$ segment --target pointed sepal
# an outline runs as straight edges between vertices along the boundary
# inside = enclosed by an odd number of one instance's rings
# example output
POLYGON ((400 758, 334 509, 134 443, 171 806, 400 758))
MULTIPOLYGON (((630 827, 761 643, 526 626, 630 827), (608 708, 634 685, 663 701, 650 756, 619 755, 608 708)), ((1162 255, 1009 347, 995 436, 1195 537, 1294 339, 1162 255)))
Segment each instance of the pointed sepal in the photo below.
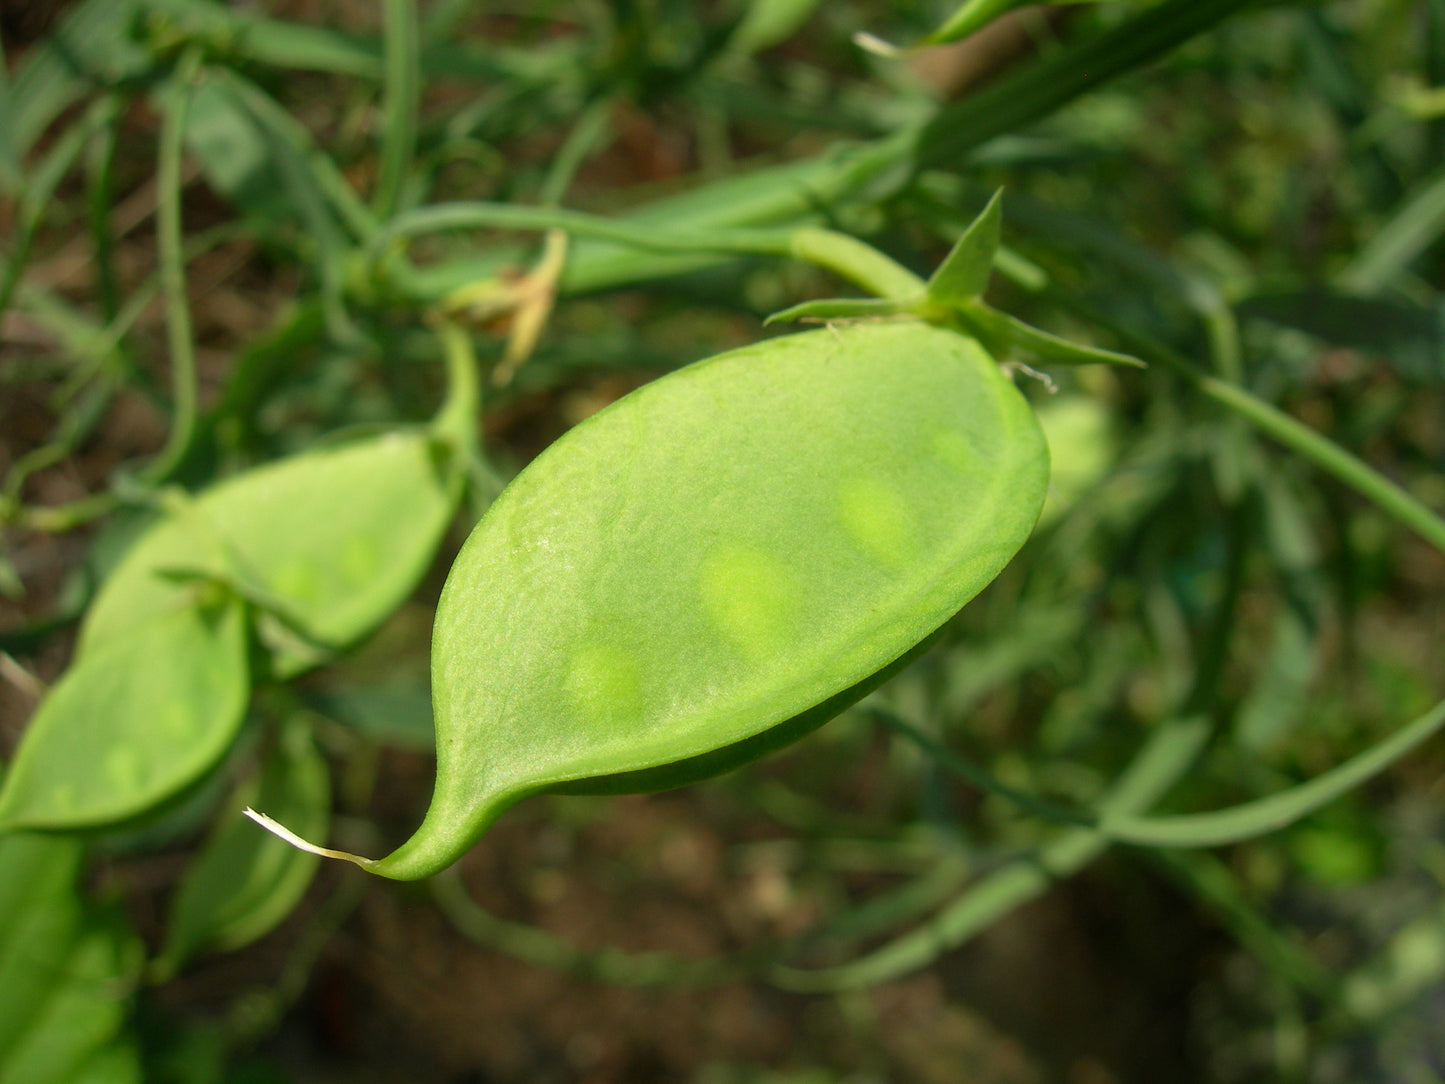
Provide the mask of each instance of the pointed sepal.
POLYGON ((979 298, 987 288, 995 255, 1000 245, 1002 212, 1001 205, 1002 189, 996 191, 985 208, 964 232, 927 284, 926 297, 930 305, 949 307, 979 298))
POLYGON ((1023 352, 1045 362, 1068 365, 1096 364, 1100 363, 1144 367, 1144 363, 1134 356, 1074 342, 1044 331, 977 301, 956 304, 954 314, 967 331, 972 334, 994 355, 1005 359, 1017 352, 1023 352))
POLYGON ((772 314, 764 321, 765 325, 793 322, 800 320, 827 321, 836 320, 851 320, 909 314, 915 312, 920 299, 878 298, 874 299, 855 298, 851 299, 822 299, 805 302, 772 314))

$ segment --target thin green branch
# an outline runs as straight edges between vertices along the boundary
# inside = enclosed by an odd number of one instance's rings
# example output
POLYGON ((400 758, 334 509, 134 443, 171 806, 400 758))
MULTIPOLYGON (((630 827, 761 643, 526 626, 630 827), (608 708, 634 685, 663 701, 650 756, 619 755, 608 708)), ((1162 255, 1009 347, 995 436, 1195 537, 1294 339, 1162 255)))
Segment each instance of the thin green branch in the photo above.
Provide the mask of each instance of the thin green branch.
POLYGON ((120 116, 121 102, 117 95, 106 94, 95 101, 82 117, 62 134, 35 167, 29 171, 20 196, 18 222, 12 249, 6 258, 3 276, 0 280, 0 315, 7 311, 22 277, 32 244, 46 213, 52 206, 52 196, 96 134, 105 132, 120 116))
POLYGON ((652 251, 696 253, 702 251, 740 255, 766 255, 796 258, 820 265, 870 291, 889 297, 910 296, 923 291, 924 281, 869 245, 845 234, 816 228, 774 228, 689 231, 612 219, 560 208, 477 202, 435 204, 397 215, 375 238, 371 247, 377 262, 376 273, 405 282, 410 272, 396 255, 388 260, 381 255, 405 239, 431 233, 484 228, 525 231, 563 231, 571 235, 592 238, 652 251))
MULTIPOLYGON (((943 952, 956 948, 1029 900, 1039 897, 1060 880, 1087 866, 1109 847, 1111 840, 1092 828, 1074 828, 975 883, 952 904, 925 923, 876 950, 840 966, 811 969, 778 966, 769 973, 771 982, 788 990, 818 992, 869 987, 901 977, 929 964, 943 952)), ((1103 804, 1114 815, 1146 809, 1166 793, 1191 766, 1207 739, 1211 727, 1202 716, 1169 720, 1159 727, 1115 785, 1103 804)))
POLYGON ((436 431, 448 439, 471 468, 481 457, 478 429, 481 406, 481 384, 478 374, 478 364, 471 340, 466 330, 457 321, 441 319, 437 327, 447 374, 447 390, 446 399, 433 424, 436 431))
POLYGON ((603 98, 594 102, 586 108, 570 130, 567 137, 554 156, 538 194, 538 201, 544 206, 559 206, 571 185, 578 169, 594 151, 609 131, 612 112, 616 103, 610 98, 603 98))
POLYGON ((1258 837, 1293 823, 1376 776, 1445 727, 1445 700, 1433 709, 1345 763, 1288 790, 1225 809, 1201 813, 1142 818, 1129 813, 1101 817, 1100 829, 1117 841, 1153 847, 1212 847, 1258 837))
POLYGON ((1257 398, 1242 388, 1198 371, 1170 350, 1151 350, 1147 359, 1161 364, 1196 387, 1201 393, 1247 420, 1258 429, 1361 495, 1401 524, 1414 531, 1436 548, 1445 553, 1445 521, 1424 503, 1337 444, 1275 407, 1257 398))
POLYGON ((169 478, 188 451, 195 431, 198 393, 194 336, 188 300, 183 242, 182 199, 182 164, 185 129, 193 85, 198 75, 203 54, 200 46, 191 46, 182 54, 164 98, 164 110, 159 142, 157 172, 157 244, 172 384, 173 413, 167 441, 155 458, 140 475, 145 484, 157 484, 169 478))

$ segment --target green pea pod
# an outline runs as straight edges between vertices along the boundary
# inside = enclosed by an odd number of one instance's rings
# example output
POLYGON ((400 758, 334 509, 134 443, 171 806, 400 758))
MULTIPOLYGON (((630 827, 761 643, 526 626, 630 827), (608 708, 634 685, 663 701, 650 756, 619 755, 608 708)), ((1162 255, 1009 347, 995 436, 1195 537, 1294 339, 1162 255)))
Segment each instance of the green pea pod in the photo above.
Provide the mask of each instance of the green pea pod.
POLYGON ((237 735, 245 713, 249 692, 245 606, 229 595, 215 604, 193 599, 142 622, 80 657, 49 692, 29 722, 0 795, 0 832, 25 828, 47 829, 88 827, 118 822, 145 811, 184 789, 220 760, 237 735))
POLYGON ((77 1084, 82 1081, 137 1084, 142 1078, 137 1049, 123 1029, 129 1000, 125 995, 138 970, 141 947, 118 914, 92 906, 77 890, 83 856, 81 843, 72 838, 17 833, 0 839, 0 1084, 77 1084))
POLYGON ((545 789, 655 789, 721 772, 834 716, 937 630, 998 573, 1028 537, 1041 508, 1048 477, 1048 450, 1031 409, 994 362, 973 339, 912 320, 859 323, 766 341, 701 362, 649 384, 572 429, 516 478, 483 517, 459 555, 442 594, 433 634, 432 674, 438 765, 433 802, 418 833, 386 859, 355 859, 373 872, 403 880, 426 876, 455 861, 508 804, 545 789))
POLYGON ((430 429, 397 431, 307 453, 237 475, 200 494, 184 508, 165 516, 137 541, 101 588, 81 629, 81 656, 132 628, 138 621, 172 606, 188 584, 174 572, 205 574, 256 588, 263 611, 259 632, 274 654, 273 668, 281 676, 293 676, 361 637, 399 605, 424 573, 459 500, 462 480, 443 441, 430 429))
POLYGON ((160 980, 170 977, 189 957, 202 950, 231 951, 270 933, 292 910, 312 880, 319 859, 254 830, 235 814, 243 805, 256 804, 274 810, 309 834, 324 835, 329 824, 330 786, 327 765, 316 748, 308 726, 301 718, 289 720, 260 772, 239 788, 233 806, 217 820, 218 827, 186 871, 172 906, 165 945, 153 969, 160 980))

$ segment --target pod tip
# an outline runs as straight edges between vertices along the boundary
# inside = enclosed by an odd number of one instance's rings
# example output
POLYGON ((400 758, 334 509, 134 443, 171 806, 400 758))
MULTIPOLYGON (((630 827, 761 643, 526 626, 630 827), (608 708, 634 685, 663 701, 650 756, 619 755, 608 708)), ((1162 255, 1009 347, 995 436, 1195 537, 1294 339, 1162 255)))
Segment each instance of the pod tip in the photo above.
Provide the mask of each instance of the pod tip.
POLYGON ((853 34, 852 38, 854 45, 863 50, 878 56, 889 58, 895 58, 901 55, 903 50, 889 42, 877 36, 865 31, 858 31, 853 34))
POLYGON ((247 806, 243 811, 245 816, 291 845, 303 851, 323 857, 349 861, 365 868, 373 864, 373 860, 364 858, 347 852, 318 846, 305 840, 272 818, 247 806))

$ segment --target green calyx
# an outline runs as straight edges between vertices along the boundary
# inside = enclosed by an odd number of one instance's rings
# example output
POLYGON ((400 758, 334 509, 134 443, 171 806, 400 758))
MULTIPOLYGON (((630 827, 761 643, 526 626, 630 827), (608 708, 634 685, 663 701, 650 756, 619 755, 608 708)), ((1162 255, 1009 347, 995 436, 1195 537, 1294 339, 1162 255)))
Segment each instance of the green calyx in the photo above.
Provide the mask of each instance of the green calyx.
POLYGON ((951 327, 978 340, 991 353, 1005 360, 1020 352, 1045 363, 1072 365, 1104 363, 1142 367, 1142 361, 1130 355, 1074 342, 1041 330, 989 306, 982 300, 1000 243, 1002 190, 998 190, 960 238, 921 291, 908 297, 867 299, 823 299, 802 303, 772 315, 767 322, 834 321, 915 317, 943 327, 951 327))

